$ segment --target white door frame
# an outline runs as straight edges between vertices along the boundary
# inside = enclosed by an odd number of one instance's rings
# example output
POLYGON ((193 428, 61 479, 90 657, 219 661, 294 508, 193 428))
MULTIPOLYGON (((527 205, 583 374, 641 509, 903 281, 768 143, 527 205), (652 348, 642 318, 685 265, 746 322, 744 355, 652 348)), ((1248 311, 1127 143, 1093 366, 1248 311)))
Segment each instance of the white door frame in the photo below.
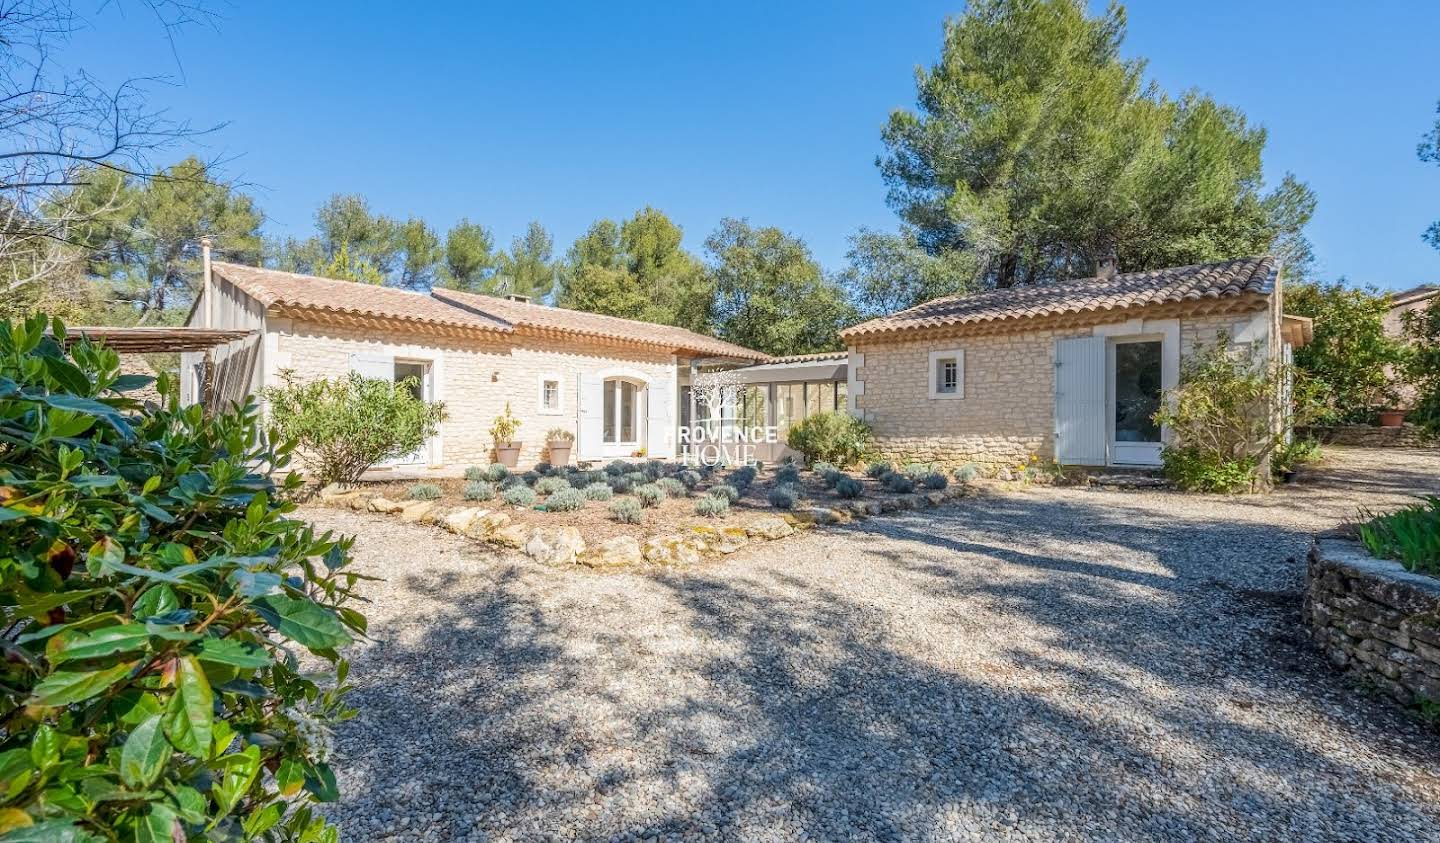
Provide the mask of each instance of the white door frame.
POLYGON ((1115 347, 1117 343, 1157 341, 1161 343, 1161 382, 1162 398, 1178 385, 1180 364, 1180 324, 1178 319, 1135 319, 1127 322, 1094 327, 1093 335, 1106 337, 1106 357, 1104 381, 1106 416, 1106 463, 1113 466, 1154 467, 1161 465, 1160 454, 1163 446, 1172 440, 1172 432, 1168 426, 1161 426, 1160 443, 1121 443, 1116 441, 1115 434, 1116 399, 1115 392, 1115 347))
MULTIPOLYGON (((434 454, 438 433, 434 436, 428 437, 416 451, 383 462, 379 465, 390 467, 400 467, 429 466, 437 464, 434 454)), ((436 366, 434 361, 430 359, 396 356, 393 360, 393 365, 417 365, 422 368, 421 387, 421 398, 427 403, 433 403, 435 399, 435 376, 436 366)))
POLYGON ((651 394, 650 385, 652 379, 637 369, 605 370, 595 375, 601 380, 600 411, 602 416, 600 426, 601 443, 600 458, 618 458, 629 457, 642 447, 648 449, 648 402, 651 394), (622 381, 628 382, 637 387, 632 410, 634 415, 633 428, 635 436, 634 441, 620 441, 621 421, 621 406, 618 383, 622 381), (615 389, 614 422, 616 435, 616 442, 604 442, 604 408, 605 392, 607 388, 615 389))

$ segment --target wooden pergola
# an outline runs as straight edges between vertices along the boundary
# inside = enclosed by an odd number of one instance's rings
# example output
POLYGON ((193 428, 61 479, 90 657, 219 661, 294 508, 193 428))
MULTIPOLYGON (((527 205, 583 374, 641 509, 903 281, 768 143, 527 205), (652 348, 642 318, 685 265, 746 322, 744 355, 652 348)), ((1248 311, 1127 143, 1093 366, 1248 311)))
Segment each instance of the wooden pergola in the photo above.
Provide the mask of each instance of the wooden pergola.
POLYGON ((246 338, 256 332, 248 329, 218 329, 191 327, 122 327, 87 326, 83 327, 67 327, 66 344, 72 344, 84 338, 97 343, 101 343, 119 353, 153 353, 202 351, 246 338))

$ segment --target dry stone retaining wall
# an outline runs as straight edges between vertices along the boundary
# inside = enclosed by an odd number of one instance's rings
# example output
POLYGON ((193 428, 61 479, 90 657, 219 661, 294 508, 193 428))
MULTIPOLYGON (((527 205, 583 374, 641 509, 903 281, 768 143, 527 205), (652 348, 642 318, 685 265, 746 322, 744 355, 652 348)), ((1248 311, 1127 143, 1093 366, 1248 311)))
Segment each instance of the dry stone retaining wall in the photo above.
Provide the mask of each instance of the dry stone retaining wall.
POLYGON ((1305 593, 1304 618, 1317 645, 1322 648, 1332 664, 1375 685, 1404 705, 1423 699, 1440 702, 1440 579, 1407 571, 1397 562, 1372 558, 1358 542, 1336 538, 1318 538, 1310 552, 1305 593))
POLYGON ((1440 440, 1426 432, 1424 428, 1410 423, 1399 427, 1380 427, 1368 425, 1344 425, 1297 428, 1296 437, 1314 439, 1322 443, 1346 446, 1415 448, 1426 447, 1440 447, 1440 440))

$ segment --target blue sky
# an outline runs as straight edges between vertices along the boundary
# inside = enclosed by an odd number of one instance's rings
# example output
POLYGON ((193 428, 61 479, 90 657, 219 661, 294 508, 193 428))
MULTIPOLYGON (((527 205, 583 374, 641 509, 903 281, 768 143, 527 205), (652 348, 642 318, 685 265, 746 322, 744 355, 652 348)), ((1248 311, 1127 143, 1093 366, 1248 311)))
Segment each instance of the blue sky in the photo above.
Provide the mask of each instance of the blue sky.
MULTIPOLYGON (((598 216, 622 217, 650 203, 680 222, 694 251, 723 216, 742 216, 799 234, 829 270, 843 266, 847 236, 861 226, 888 229, 897 225, 873 159, 882 151, 878 132, 890 110, 913 105, 913 68, 937 58, 942 20, 963 5, 925 1, 544 3, 232 3, 214 30, 188 29, 172 50, 144 13, 108 11, 73 42, 65 60, 114 82, 127 76, 168 75, 152 101, 197 124, 229 123, 196 151, 229 159, 229 174, 252 184, 274 234, 308 234, 315 206, 334 192, 360 192, 385 214, 422 216, 442 231, 462 215, 489 226, 505 244, 532 219, 540 219, 556 237, 558 254, 598 216)), ((1309 229, 1323 275, 1395 288, 1440 280, 1440 254, 1421 241, 1420 232, 1440 214, 1440 167, 1418 163, 1414 150, 1440 99, 1440 3, 1265 2, 1132 0, 1127 54, 1149 58, 1151 76, 1171 92, 1197 87, 1238 108, 1269 130, 1267 178, 1293 171, 1318 193, 1319 209, 1309 229)))

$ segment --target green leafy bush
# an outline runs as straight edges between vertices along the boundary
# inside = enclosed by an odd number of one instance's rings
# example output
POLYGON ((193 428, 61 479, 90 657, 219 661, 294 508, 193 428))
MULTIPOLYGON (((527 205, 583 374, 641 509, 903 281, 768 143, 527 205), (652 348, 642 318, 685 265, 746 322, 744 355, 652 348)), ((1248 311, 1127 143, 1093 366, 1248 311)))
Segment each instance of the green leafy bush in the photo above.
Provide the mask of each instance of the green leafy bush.
POLYGON ((934 471, 932 464, 918 463, 910 463, 905 465, 901 471, 905 476, 918 483, 923 482, 926 477, 934 471))
POLYGON ((811 470, 818 475, 823 475, 837 471, 837 466, 830 462, 822 460, 811 464, 811 470))
MULTIPOLYGON (((1231 493, 1253 491, 1269 485, 1270 478, 1264 469, 1273 451, 1284 442, 1285 432, 1278 422, 1286 381, 1294 374, 1289 367, 1257 360, 1247 347, 1234 347, 1223 334, 1214 345, 1193 354, 1183 364, 1177 388, 1168 391, 1154 421, 1171 429, 1173 441, 1162 450, 1163 474, 1183 490, 1231 493)), ((1298 377, 1291 388, 1294 423, 1303 425, 1313 416, 1316 407, 1314 382, 1298 377)))
POLYGON ((555 476, 546 476, 537 481, 534 487, 537 493, 547 495, 551 495, 559 491, 572 488, 570 482, 564 478, 555 476))
POLYGON ((741 493, 734 486, 727 484, 716 484, 710 488, 706 493, 711 496, 724 498, 727 502, 732 503, 739 499, 741 493))
POLYGON ((677 477, 664 477, 654 482, 669 496, 674 497, 686 497, 691 489, 682 481, 677 477))
POLYGON ((1285 313, 1310 317, 1315 321, 1312 341, 1294 351, 1294 365, 1315 383, 1317 395, 1316 420, 1323 423, 1369 423, 1377 411, 1393 407, 1396 396, 1390 371, 1404 360, 1404 346, 1384 330, 1392 299, 1374 288, 1354 288, 1341 284, 1300 284, 1288 286, 1284 293, 1285 313))
POLYGON ((1292 472, 1301 465, 1318 461, 1322 455, 1320 443, 1312 439, 1295 438, 1290 443, 1283 443, 1276 448, 1271 458, 1272 473, 1277 477, 1281 477, 1292 472))
POLYGON ((567 486, 554 492, 546 499, 545 506, 546 511, 563 512, 578 510, 583 506, 586 500, 584 493, 577 489, 567 486))
POLYGON ((1424 502, 1384 515, 1364 514, 1370 519, 1359 526, 1360 537, 1369 552, 1375 557, 1400 561, 1406 570, 1440 576, 1440 496, 1427 496, 1424 502))
POLYGON ((862 496, 864 488, 863 484, 859 481, 850 477, 842 477, 834 486, 836 493, 840 498, 853 499, 862 496))
POLYGON ((697 499, 694 508, 695 514, 706 517, 722 517, 730 512, 730 501, 724 497, 712 495, 704 495, 697 499))
POLYGON ((875 461, 868 464, 866 470, 866 475, 871 478, 877 479, 882 476, 893 472, 893 466, 890 462, 884 461, 875 461))
POLYGON ((492 482, 502 482, 512 475, 509 468, 500 463, 491 463, 485 471, 485 477, 492 482))
POLYGON ((439 486, 433 483, 418 483, 410 486, 407 490, 407 498, 411 500, 437 500, 443 496, 443 491, 439 486))
POLYGON ((621 476, 631 470, 631 464, 625 461, 616 459, 609 463, 605 468, 606 473, 615 476, 621 476))
POLYGON ((292 445, 276 445, 261 432, 254 405, 207 418, 200 406, 178 408, 173 381, 162 376, 163 407, 144 407, 125 395, 151 379, 120 375, 116 354, 80 341, 67 353, 36 318, 22 325, 0 323, 0 605, 5 615, 5 659, 0 662, 0 780, 0 816, 11 840, 62 841, 225 839, 336 840, 310 803, 337 799, 335 774, 328 764, 328 729, 353 713, 344 705, 348 664, 337 653, 365 630, 365 619, 349 605, 363 576, 350 571, 349 543, 288 517, 303 480, 293 472, 277 487, 270 473, 289 468, 292 445), (294 656, 303 649, 330 668, 300 671, 294 656))
POLYGON ((496 494, 496 487, 486 480, 476 479, 467 481, 463 491, 463 498, 468 501, 485 501, 492 500, 496 494))
POLYGON ((640 524, 643 519, 641 503, 633 498, 627 498, 613 500, 608 509, 611 518, 617 522, 629 524, 640 524))
POLYGON ((521 484, 516 484, 504 489, 502 497, 505 503, 517 507, 529 507, 533 505, 537 498, 536 492, 528 486, 521 484))
POLYGON ((926 489, 937 490, 942 490, 948 487, 948 479, 940 472, 933 471, 923 476, 922 482, 926 489))
POLYGON ((425 402, 413 396, 414 379, 393 382, 365 378, 354 372, 344 378, 300 381, 283 372, 284 384, 263 391, 269 406, 269 422, 280 439, 296 441, 307 472, 322 484, 356 482, 366 470, 381 462, 416 451, 434 434, 445 417, 443 404, 425 402))
POLYGON ((799 501, 799 493, 795 488, 783 484, 772 489, 766 498, 772 507, 785 510, 793 509, 799 501))
POLYGON ((634 492, 635 497, 644 507, 652 507, 656 506, 666 498, 666 493, 659 485, 649 483, 635 487, 634 492))
POLYGON ((486 468, 478 466, 470 466, 465 469, 464 474, 464 480, 471 481, 484 480, 488 479, 488 472, 486 468))
POLYGON ((789 446, 804 455, 807 462, 812 465, 818 461, 826 461, 843 468, 853 465, 865 459, 871 451, 873 437, 871 429, 865 423, 845 412, 821 412, 807 417, 790 427, 786 441, 789 446))
POLYGON ((588 499, 600 501, 608 500, 613 497, 614 492, 606 482, 592 482, 585 485, 583 490, 584 494, 588 499))
POLYGON ((1433 434, 1440 435, 1440 299, 1434 299, 1426 309, 1405 313, 1403 324, 1409 349, 1405 370, 1416 392, 1411 412, 1413 420, 1433 434))

